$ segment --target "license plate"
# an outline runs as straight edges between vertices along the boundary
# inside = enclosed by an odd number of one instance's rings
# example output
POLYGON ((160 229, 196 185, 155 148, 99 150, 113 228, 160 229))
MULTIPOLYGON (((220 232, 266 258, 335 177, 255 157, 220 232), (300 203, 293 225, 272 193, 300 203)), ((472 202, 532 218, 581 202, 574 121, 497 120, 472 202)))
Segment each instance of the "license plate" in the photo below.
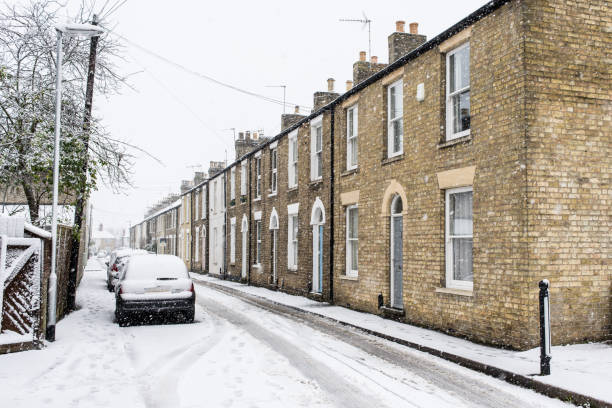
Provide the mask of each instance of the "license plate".
POLYGON ((168 292, 170 291, 170 287, 168 286, 156 286, 158 287, 145 288, 145 292, 147 293, 158 292, 168 292))

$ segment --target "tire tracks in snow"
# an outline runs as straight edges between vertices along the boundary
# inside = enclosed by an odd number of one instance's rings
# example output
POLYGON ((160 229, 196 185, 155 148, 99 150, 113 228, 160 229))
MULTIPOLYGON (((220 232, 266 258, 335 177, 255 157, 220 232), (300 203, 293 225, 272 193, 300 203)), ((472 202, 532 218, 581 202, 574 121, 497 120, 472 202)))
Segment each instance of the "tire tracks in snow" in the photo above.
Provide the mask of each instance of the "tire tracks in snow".
MULTIPOLYGON (((467 369, 443 361, 437 362, 435 358, 428 355, 421 356, 418 352, 373 336, 314 315, 292 309, 264 299, 240 293, 228 293, 204 282, 196 282, 221 294, 299 323, 350 345, 380 359, 406 370, 463 402, 469 407, 480 407, 519 408, 548 406, 543 401, 549 399, 534 392, 532 399, 520 398, 508 391, 512 386, 500 381, 500 385, 495 384, 497 380, 478 373, 465 374, 460 371, 467 369)), ((220 317, 236 319, 231 323, 253 325, 252 321, 235 317, 236 313, 222 308, 219 312, 220 317)), ((358 361, 349 355, 345 357, 367 367, 367 363, 358 361)), ((273 345, 278 339, 277 335, 268 341, 273 345)), ((215 303, 207 307, 220 308, 215 303)), ((372 378, 360 372, 365 377, 375 382, 372 378)), ((381 370, 370 366, 370 370, 381 370)), ((551 399, 549 403, 560 403, 551 399)), ((305 372, 306 376, 313 377, 309 373, 305 372)), ((286 327, 287 332, 294 329, 286 327)), ((290 350, 295 353, 295 346, 290 350)), ((247 332, 249 327, 243 327, 247 332)), ((399 378, 394 380, 403 382, 399 378)), ((297 337, 293 331, 292 336, 297 337)))
MULTIPOLYGON (((218 344, 227 335, 227 324, 214 316, 206 313, 212 323, 210 330, 206 335, 188 344, 169 351, 144 367, 137 370, 138 383, 146 408, 176 408, 181 406, 178 390, 178 384, 181 377, 189 368, 218 344)), ((125 351, 132 361, 136 363, 136 355, 131 345, 126 344, 125 351)))
MULTIPOLYGON (((216 315, 243 330, 256 339, 260 341, 285 358, 304 376, 317 382, 320 388, 326 392, 328 398, 336 407, 359 407, 372 405, 372 396, 365 393, 360 389, 332 371, 327 366, 312 359, 293 344, 275 334, 242 313, 233 311, 220 305, 214 301, 199 297, 195 301, 209 312, 216 315)), ((382 405, 377 404, 380 408, 382 405)))

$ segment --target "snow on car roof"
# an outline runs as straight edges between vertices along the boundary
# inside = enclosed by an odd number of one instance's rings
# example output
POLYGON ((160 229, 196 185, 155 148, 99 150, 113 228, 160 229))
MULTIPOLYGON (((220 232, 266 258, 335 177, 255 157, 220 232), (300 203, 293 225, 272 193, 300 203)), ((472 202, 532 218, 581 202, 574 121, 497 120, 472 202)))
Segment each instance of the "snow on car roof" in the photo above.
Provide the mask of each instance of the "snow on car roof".
POLYGON ((147 278, 155 276, 161 276, 181 278, 188 278, 188 273, 185 263, 179 258, 173 255, 162 255, 150 254, 131 258, 129 264, 127 275, 130 279, 147 278))

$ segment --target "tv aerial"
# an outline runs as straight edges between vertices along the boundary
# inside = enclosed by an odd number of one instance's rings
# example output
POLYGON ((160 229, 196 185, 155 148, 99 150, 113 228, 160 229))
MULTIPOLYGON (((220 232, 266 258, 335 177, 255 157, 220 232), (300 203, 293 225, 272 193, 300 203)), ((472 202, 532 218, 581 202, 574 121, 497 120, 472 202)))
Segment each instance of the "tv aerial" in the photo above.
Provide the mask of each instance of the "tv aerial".
POLYGON ((362 14, 363 18, 359 19, 339 19, 340 22, 358 22, 363 23, 362 29, 364 29, 367 25, 368 31, 368 54, 371 59, 371 26, 372 20, 367 17, 364 11, 362 11, 362 14))

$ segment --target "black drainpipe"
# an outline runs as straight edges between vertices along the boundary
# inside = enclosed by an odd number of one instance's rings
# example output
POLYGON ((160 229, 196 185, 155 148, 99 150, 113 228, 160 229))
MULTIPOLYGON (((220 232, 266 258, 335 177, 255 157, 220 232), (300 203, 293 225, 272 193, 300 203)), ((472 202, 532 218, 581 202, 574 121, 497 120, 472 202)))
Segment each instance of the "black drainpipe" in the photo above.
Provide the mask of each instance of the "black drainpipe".
POLYGON ((330 140, 331 144, 330 155, 331 164, 330 169, 330 196, 329 215, 330 245, 329 257, 330 261, 329 276, 330 303, 334 303, 333 283, 334 261, 333 262, 334 246, 334 189, 335 175, 334 170, 335 166, 334 159, 335 144, 334 139, 335 115, 335 109, 333 104, 331 108, 330 129, 331 127, 330 136, 330 140))
POLYGON ((245 159, 247 163, 248 183, 247 187, 248 193, 248 222, 247 237, 248 243, 247 262, 247 284, 250 285, 251 283, 251 264, 250 260, 251 250, 251 245, 252 221, 251 223, 252 210, 251 179, 251 168, 250 155, 245 159))

